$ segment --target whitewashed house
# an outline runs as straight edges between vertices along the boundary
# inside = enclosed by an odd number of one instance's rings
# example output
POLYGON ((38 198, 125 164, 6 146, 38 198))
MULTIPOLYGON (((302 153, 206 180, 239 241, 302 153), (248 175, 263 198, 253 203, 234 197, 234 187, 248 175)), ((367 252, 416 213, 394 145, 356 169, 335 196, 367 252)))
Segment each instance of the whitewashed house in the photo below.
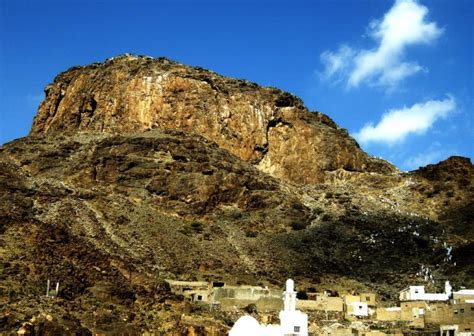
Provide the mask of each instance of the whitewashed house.
POLYGON ((368 304, 364 302, 351 302, 350 305, 350 307, 348 307, 348 314, 353 316, 362 317, 368 317, 369 315, 369 311, 368 304))
POLYGON ((401 291, 399 297, 400 301, 447 301, 450 299, 452 292, 452 288, 448 280, 445 284, 445 289, 444 293, 426 293, 424 286, 410 286, 406 288, 401 291))

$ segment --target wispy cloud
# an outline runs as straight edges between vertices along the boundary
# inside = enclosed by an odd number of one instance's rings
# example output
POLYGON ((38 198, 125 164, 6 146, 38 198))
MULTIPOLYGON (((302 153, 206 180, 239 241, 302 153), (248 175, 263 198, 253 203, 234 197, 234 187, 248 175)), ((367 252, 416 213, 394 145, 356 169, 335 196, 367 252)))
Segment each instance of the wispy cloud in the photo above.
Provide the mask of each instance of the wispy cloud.
POLYGON ((429 164, 435 164, 443 160, 446 160, 449 156, 456 155, 458 152, 456 148, 450 145, 442 144, 439 142, 434 142, 424 151, 415 155, 409 157, 404 160, 401 165, 403 169, 412 170, 420 168, 425 166, 429 164))
POLYGON ((402 164, 403 168, 410 170, 417 169, 426 165, 436 163, 442 160, 447 158, 448 155, 447 152, 441 149, 432 149, 427 151, 413 156, 406 159, 402 164))
POLYGON ((375 46, 371 49, 361 49, 353 48, 344 43, 336 52, 324 51, 320 56, 321 60, 324 65, 324 70, 321 74, 322 78, 345 82, 348 88, 356 87, 364 82, 370 85, 374 85, 390 89, 396 87, 402 80, 419 72, 428 70, 413 61, 406 61, 406 48, 412 45, 433 43, 444 31, 434 22, 427 22, 428 9, 414 0, 398 0, 382 19, 373 21, 369 24, 369 34, 375 42, 375 46))
POLYGON ((382 115, 381 119, 375 127, 373 123, 367 124, 358 132, 354 136, 361 144, 375 143, 379 143, 391 145, 401 142, 410 134, 424 134, 438 119, 447 117, 448 114, 455 110, 456 104, 455 99, 451 96, 443 100, 432 100, 399 109, 391 110, 382 115))

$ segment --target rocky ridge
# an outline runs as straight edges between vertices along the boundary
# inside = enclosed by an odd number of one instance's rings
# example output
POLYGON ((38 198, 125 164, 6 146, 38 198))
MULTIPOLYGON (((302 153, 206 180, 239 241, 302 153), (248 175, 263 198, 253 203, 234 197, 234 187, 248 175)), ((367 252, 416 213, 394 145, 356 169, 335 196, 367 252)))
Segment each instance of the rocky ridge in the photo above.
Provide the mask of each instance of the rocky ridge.
POLYGON ((324 172, 338 170, 390 173, 396 171, 395 167, 383 161, 367 156, 345 130, 338 128, 329 117, 320 113, 310 113, 299 98, 277 89, 261 87, 251 82, 223 77, 201 68, 192 68, 163 58, 155 59, 147 57, 121 56, 104 62, 82 67, 74 67, 56 77, 54 82, 45 88, 46 97, 39 109, 31 130, 32 135, 86 131, 112 132, 110 133, 141 131, 157 128, 166 129, 177 129, 202 135, 243 160, 256 165, 261 170, 274 176, 301 183, 318 183, 324 179, 324 172))
POLYGON ((15 332, 22 328, 31 333, 103 333, 110 334, 152 332, 159 334, 222 334, 236 317, 194 306, 171 294, 163 279, 170 278, 281 286, 289 275, 302 287, 376 292, 389 303, 401 287, 412 282, 423 283, 427 268, 439 285, 449 278, 455 286, 473 286, 474 168, 469 159, 457 157, 404 174, 386 162, 369 157, 346 132, 321 113, 310 113, 298 98, 273 88, 262 88, 249 82, 226 78, 206 70, 188 67, 165 59, 123 56, 96 64, 71 69, 59 75, 46 89, 46 99, 41 105, 29 136, 0 147, 0 302, 0 331, 15 332), (47 278, 61 283, 59 297, 53 301, 42 296, 47 278))

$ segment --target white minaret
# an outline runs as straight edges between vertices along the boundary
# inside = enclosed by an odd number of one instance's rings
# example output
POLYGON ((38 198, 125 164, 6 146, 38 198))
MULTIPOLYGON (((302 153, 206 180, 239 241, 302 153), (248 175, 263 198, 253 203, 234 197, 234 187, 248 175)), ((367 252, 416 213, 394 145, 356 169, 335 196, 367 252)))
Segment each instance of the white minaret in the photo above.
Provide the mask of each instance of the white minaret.
POLYGON ((294 289, 294 282, 291 278, 286 281, 286 289, 283 294, 284 304, 284 310, 280 311, 279 318, 280 316, 280 324, 283 335, 307 336, 308 334, 307 326, 308 322, 307 314, 304 313, 296 309, 296 292, 294 289))
POLYGON ((445 284, 445 293, 448 297, 448 300, 451 295, 452 293, 452 286, 451 286, 449 281, 446 281, 445 284))
POLYGON ((286 281, 286 289, 283 294, 284 296, 284 311, 291 312, 296 310, 296 293, 294 290, 294 282, 291 278, 286 281))

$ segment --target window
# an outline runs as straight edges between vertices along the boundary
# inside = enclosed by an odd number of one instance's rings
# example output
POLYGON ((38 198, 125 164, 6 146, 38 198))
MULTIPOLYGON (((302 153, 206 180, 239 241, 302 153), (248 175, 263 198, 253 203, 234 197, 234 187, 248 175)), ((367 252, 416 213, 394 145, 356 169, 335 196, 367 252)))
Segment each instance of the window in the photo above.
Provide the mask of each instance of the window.
POLYGON ((416 294, 420 293, 419 292, 418 289, 415 289, 414 292, 416 294))
POLYGON ((294 326, 294 332, 298 332, 299 334, 300 330, 300 326, 294 326))
POLYGON ((462 307, 460 310, 460 313, 464 313, 464 309, 462 307))
POLYGON ((458 310, 454 310, 454 314, 458 314, 458 310))
POLYGON ((201 301, 202 299, 202 295, 198 295, 198 300, 201 301))
POLYGON ((370 297, 367 296, 366 299, 366 301, 370 301, 370 297))
POLYGON ((359 306, 359 309, 363 309, 363 306, 359 306))

